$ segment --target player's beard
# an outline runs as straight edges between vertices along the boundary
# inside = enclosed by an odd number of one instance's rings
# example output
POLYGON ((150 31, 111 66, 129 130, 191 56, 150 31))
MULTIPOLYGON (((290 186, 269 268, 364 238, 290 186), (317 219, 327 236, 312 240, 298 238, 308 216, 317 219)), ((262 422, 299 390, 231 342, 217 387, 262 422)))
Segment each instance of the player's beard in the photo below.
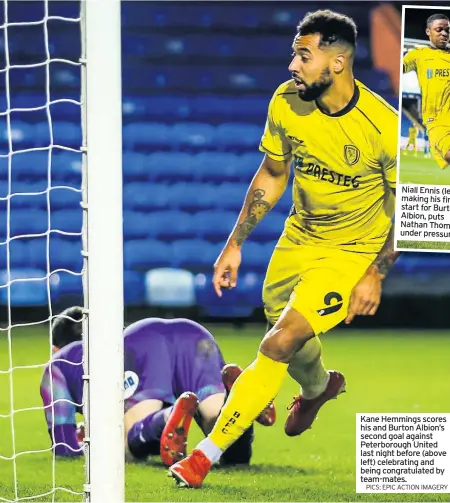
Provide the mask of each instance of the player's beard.
POLYGON ((331 73, 329 69, 325 68, 321 73, 319 79, 312 83, 308 85, 304 83, 306 89, 302 90, 298 90, 298 94, 301 99, 308 102, 316 100, 331 86, 332 82, 331 73))

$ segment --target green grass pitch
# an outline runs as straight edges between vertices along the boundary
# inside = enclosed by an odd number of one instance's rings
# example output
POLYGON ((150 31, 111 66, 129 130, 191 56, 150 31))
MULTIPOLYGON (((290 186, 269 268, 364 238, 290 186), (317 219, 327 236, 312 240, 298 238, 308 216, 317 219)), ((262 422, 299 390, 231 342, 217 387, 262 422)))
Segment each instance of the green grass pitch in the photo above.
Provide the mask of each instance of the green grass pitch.
MULTIPOLYGON (((355 494, 355 414, 359 412, 449 412, 450 380, 450 337, 442 332, 384 331, 354 331, 336 330, 323 338, 325 362, 329 368, 339 369, 346 375, 348 392, 324 406, 312 430, 297 438, 288 438, 283 431, 287 405, 297 390, 296 384, 288 377, 277 400, 278 420, 273 427, 267 429, 257 424, 252 465, 245 469, 216 469, 207 477, 203 490, 177 489, 157 458, 143 465, 128 465, 126 471, 126 501, 318 501, 450 501, 450 494, 373 494, 355 494)), ((18 496, 22 498, 50 491, 52 487, 52 456, 48 453, 22 454, 17 457, 16 473, 18 482, 18 496)), ((238 331, 228 326, 211 326, 228 361, 246 365, 253 360, 263 330, 263 326, 250 326, 238 331)), ((38 328, 14 328, 12 342, 13 366, 22 366, 45 363, 49 355, 47 330, 38 328)), ((49 441, 42 409, 15 413, 14 418, 16 452, 48 448, 49 441)), ((20 368, 13 371, 14 409, 40 406, 39 385, 42 368, 20 368)), ((84 478, 84 460, 56 461, 55 471, 56 485, 80 492, 84 478)), ((0 497, 14 499, 14 475, 12 462, 0 458, 0 497)), ((7 457, 12 455, 11 422, 9 418, 1 418, 0 454, 7 457)), ((9 374, 0 373, 0 414, 9 414, 11 407, 9 392, 9 374)), ((5 332, 0 332, 0 371, 9 369, 8 345, 5 332)), ((55 501, 81 501, 82 497, 57 490, 55 501)), ((196 425, 189 439, 190 450, 201 437, 196 425)), ((50 501, 52 496, 33 501, 50 501)))
POLYGON ((397 240, 397 248, 401 250, 426 250, 441 251, 450 250, 450 243, 446 242, 436 241, 437 242, 429 241, 417 241, 401 240, 397 240))
POLYGON ((416 155, 411 152, 407 152, 401 151, 399 167, 399 175, 400 183, 441 185, 450 185, 450 168, 445 169, 441 169, 432 157, 430 158, 425 158, 422 152, 418 152, 416 155))

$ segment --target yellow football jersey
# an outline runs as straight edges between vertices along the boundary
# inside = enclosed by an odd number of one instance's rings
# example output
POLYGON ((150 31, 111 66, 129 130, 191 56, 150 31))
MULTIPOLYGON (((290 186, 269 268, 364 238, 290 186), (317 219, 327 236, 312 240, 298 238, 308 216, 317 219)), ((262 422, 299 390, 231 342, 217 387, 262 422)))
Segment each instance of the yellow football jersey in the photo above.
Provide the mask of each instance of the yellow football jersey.
POLYGON ((404 56, 403 63, 403 72, 416 71, 421 91, 422 99, 422 116, 425 123, 429 123, 444 116, 448 118, 450 111, 450 51, 442 50, 429 47, 427 47, 413 49, 404 56))
POLYGON ((319 109, 315 102, 305 102, 300 98, 291 79, 279 87, 271 99, 265 128, 259 149, 275 160, 293 159, 294 172, 293 197, 294 205, 286 224, 286 234, 298 243, 320 244, 324 246, 343 247, 356 252, 377 252, 385 241, 394 211, 394 197, 389 187, 395 188, 398 126, 398 112, 379 96, 356 80, 354 96, 345 108, 336 114, 328 115, 319 109))
POLYGON ((418 134, 418 129, 414 126, 413 126, 409 128, 409 138, 412 139, 416 139, 416 138, 418 134))

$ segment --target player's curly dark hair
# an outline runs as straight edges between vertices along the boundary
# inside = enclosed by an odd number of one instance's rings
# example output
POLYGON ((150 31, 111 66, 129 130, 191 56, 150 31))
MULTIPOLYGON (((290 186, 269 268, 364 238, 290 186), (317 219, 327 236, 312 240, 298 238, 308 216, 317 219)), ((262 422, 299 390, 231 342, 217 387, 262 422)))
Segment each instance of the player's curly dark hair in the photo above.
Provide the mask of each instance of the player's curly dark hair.
POLYGON ((82 340, 82 325, 81 321, 83 316, 83 311, 81 307, 77 306, 73 306, 63 311, 58 317, 53 320, 52 327, 52 344, 56 347, 61 348, 73 342, 82 340))
POLYGON ((427 28, 431 28, 430 27, 433 23, 434 22, 438 20, 445 20, 449 21, 449 18, 445 15, 441 13, 437 13, 430 16, 429 17, 427 20, 427 28))
POLYGON ((321 39, 320 46, 329 46, 333 44, 344 44, 350 46, 353 53, 356 46, 357 28, 353 19, 345 15, 329 10, 318 10, 307 14, 297 27, 298 35, 307 35, 317 33, 321 35, 321 39))

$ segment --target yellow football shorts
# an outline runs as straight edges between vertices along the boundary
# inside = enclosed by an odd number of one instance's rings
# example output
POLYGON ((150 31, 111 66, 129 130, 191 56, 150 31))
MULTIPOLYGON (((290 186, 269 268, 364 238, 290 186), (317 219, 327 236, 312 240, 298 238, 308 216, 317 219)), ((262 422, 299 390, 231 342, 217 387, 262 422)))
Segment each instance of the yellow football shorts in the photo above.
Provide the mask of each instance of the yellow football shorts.
POLYGON ((427 128, 430 146, 430 150, 433 156, 440 168, 446 168, 449 164, 444 158, 445 154, 450 151, 450 123, 445 124, 435 123, 431 123, 427 128))
POLYGON ((329 248, 312 245, 296 244, 283 233, 274 250, 268 268, 263 288, 263 299, 266 317, 269 322, 274 324, 288 305, 303 315, 312 327, 316 335, 327 332, 347 317, 350 296, 354 287, 364 274, 369 266, 376 257, 376 253, 358 253, 342 249, 329 248))

